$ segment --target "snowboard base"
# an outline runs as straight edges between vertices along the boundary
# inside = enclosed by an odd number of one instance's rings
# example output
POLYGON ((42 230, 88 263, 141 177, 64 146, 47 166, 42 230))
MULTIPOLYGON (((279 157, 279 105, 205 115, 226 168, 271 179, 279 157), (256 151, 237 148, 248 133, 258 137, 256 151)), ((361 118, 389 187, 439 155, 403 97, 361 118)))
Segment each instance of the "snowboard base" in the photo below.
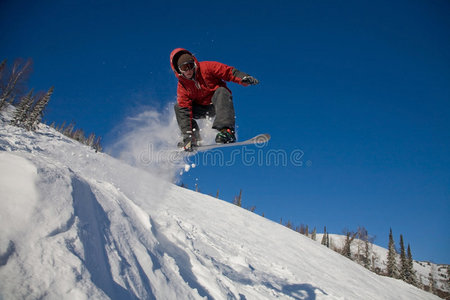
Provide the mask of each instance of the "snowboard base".
MULTIPOLYGON (((209 150, 218 148, 231 147, 256 144, 263 144, 267 143, 270 139, 271 138, 270 134, 260 134, 252 138, 242 141, 232 143, 222 144, 216 144, 202 145, 194 147, 193 146, 193 150, 191 153, 201 152, 209 150)), ((186 151, 182 148, 178 149, 181 151, 186 151)))

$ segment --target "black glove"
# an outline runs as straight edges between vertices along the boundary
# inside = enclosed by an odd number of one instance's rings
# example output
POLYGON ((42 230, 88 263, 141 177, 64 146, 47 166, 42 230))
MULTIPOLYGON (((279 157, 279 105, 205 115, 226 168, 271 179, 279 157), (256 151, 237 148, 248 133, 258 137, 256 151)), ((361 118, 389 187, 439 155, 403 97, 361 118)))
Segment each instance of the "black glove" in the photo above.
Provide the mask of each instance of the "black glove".
POLYGON ((243 77, 241 81, 244 84, 251 85, 255 85, 259 83, 259 81, 255 78, 249 75, 247 75, 243 77))

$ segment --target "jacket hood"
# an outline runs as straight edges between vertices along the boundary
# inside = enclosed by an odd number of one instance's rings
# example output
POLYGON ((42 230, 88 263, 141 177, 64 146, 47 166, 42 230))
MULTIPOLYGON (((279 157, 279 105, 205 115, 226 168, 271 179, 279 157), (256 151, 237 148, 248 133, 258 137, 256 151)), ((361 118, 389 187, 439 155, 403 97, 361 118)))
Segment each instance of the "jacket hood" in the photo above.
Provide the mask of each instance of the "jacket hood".
POLYGON ((170 64, 172 69, 177 77, 178 78, 182 77, 181 73, 176 64, 176 63, 181 55, 186 53, 191 55, 194 59, 194 61, 197 67, 199 66, 198 60, 196 58, 191 52, 183 48, 176 48, 171 52, 170 59, 170 64))

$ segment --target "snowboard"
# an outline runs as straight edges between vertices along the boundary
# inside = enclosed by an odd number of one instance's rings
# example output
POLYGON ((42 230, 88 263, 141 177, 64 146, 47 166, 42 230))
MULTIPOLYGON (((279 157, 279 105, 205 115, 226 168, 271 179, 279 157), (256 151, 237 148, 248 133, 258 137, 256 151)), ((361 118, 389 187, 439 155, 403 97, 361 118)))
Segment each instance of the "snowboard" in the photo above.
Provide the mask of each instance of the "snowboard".
MULTIPOLYGON (((193 147, 193 151, 191 153, 201 152, 209 150, 218 148, 231 147, 248 145, 252 145, 253 144, 258 145, 266 143, 270 140, 271 137, 270 134, 259 134, 252 138, 242 141, 232 143, 222 144, 214 144, 202 145, 195 147, 193 147)), ((183 149, 178 149, 181 151, 186 151, 183 149)))

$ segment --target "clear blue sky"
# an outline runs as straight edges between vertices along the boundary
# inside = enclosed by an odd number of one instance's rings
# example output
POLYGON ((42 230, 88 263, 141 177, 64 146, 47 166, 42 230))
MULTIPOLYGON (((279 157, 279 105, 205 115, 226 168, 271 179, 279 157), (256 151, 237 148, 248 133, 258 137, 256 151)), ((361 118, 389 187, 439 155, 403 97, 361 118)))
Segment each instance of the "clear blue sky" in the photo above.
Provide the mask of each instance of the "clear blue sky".
MULTIPOLYGON (((447 0, 351 1, 131 1, 40 1, 2 0, 0 4, 0 58, 12 61, 18 57, 34 59, 34 70, 28 86, 44 91, 54 84, 55 90, 45 119, 58 122, 75 120, 78 127, 105 137, 105 145, 115 142, 110 130, 144 104, 161 110, 176 99, 176 80, 169 66, 169 54, 174 48, 183 47, 193 51, 199 60, 217 60, 258 77, 260 85, 247 88, 231 83, 237 114, 238 131, 241 139, 265 132, 272 134, 270 144, 263 149, 253 148, 266 156, 271 150, 289 154, 301 149, 303 166, 297 166, 288 161, 286 166, 263 163, 246 166, 241 157, 232 167, 200 165, 180 178, 192 189, 196 182, 203 192, 215 195, 218 188, 222 199, 229 201, 243 189, 243 206, 256 206, 256 212, 276 221, 283 219, 321 229, 325 226, 334 233, 364 225, 380 245, 386 246, 390 226, 398 243, 400 233, 411 246, 414 258, 450 264, 450 18, 450 4, 447 0)), ((231 149, 223 153, 230 156, 231 149)))

